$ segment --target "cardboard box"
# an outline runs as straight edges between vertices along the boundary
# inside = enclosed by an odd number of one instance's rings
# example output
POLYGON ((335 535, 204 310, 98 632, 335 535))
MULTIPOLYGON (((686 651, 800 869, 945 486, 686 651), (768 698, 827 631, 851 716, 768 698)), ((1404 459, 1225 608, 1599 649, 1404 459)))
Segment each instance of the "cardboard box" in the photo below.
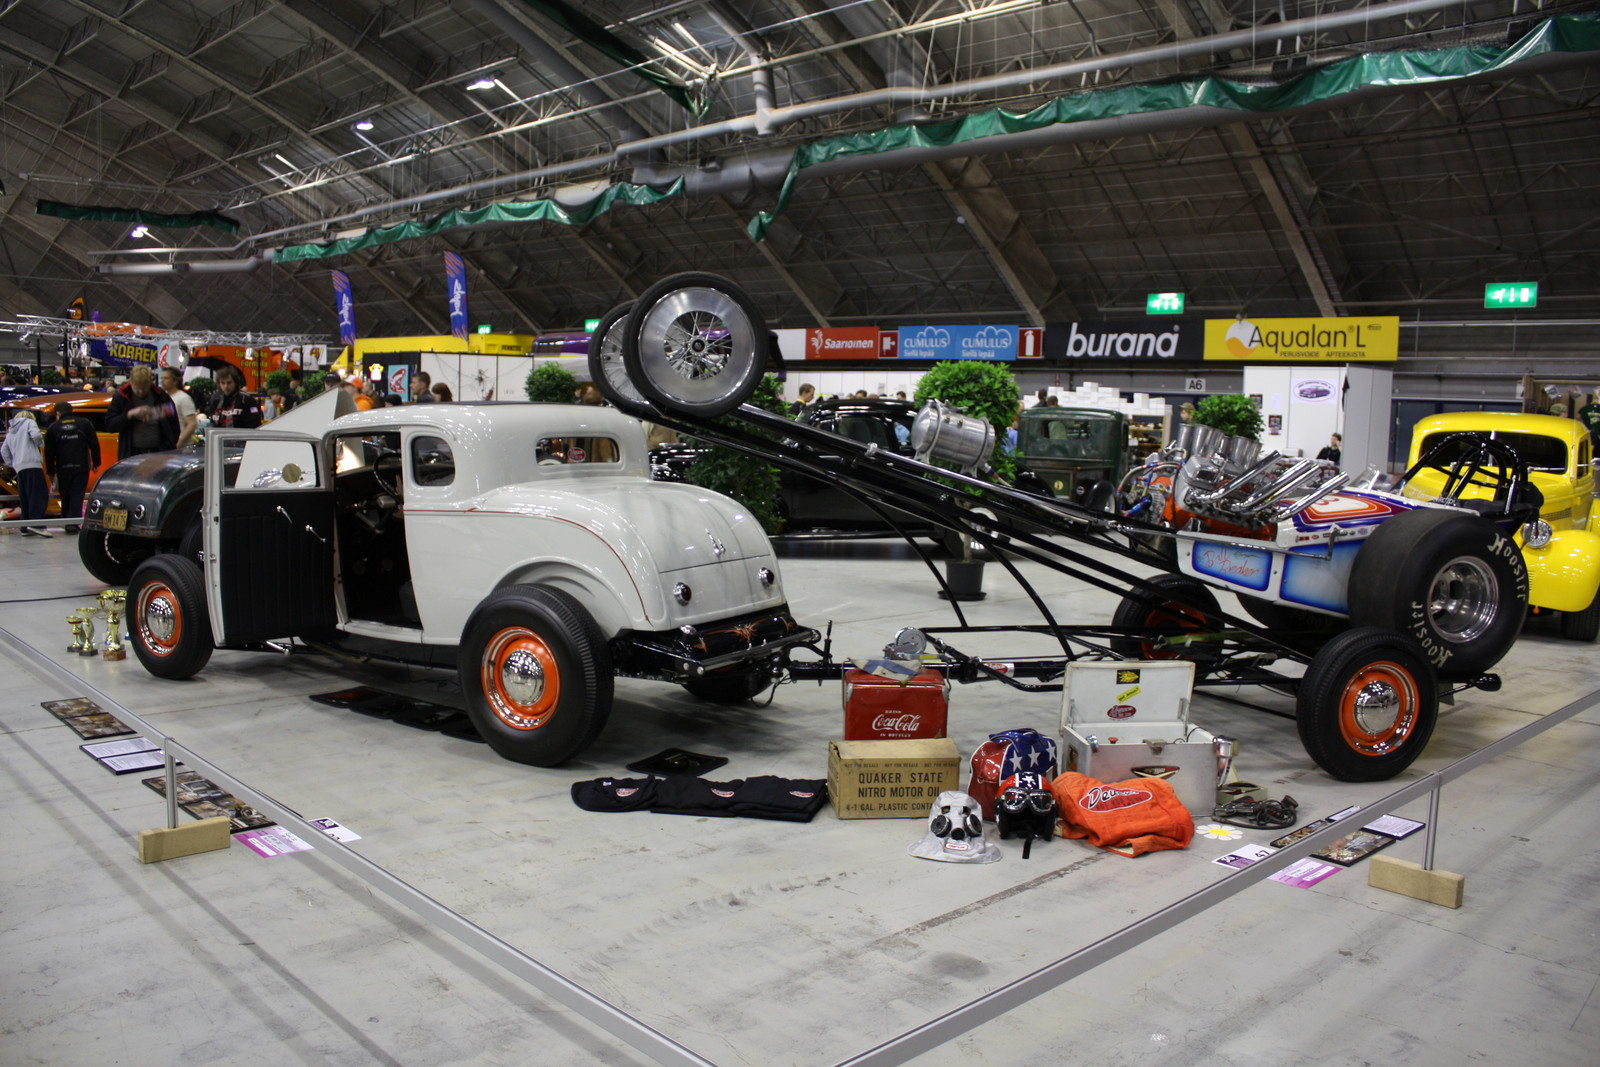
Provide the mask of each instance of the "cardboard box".
POLYGON ((884 678, 853 667, 843 676, 842 691, 845 740, 895 740, 941 738, 946 735, 949 685, 940 672, 925 668, 908 681, 884 678))
POLYGON ((1217 763, 1212 734, 1189 723, 1194 664, 1185 660, 1161 661, 1089 661, 1069 663, 1064 681, 1061 728, 1063 771, 1074 771, 1107 783, 1140 777, 1165 778, 1191 814, 1209 816, 1216 803, 1217 763))
POLYGON ((837 818, 926 818, 931 806, 941 792, 959 789, 959 755, 952 739, 834 741, 830 743, 828 777, 829 796, 837 818))

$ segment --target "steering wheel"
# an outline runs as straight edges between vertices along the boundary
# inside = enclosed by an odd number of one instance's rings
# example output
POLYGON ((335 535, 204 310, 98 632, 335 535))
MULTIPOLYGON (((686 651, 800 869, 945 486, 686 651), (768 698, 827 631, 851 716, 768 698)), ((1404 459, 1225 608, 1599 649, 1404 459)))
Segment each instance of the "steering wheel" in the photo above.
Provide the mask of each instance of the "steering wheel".
POLYGON ((1513 493, 1518 485, 1529 485, 1527 466, 1515 450, 1506 443, 1476 432, 1460 432, 1447 435, 1431 446, 1399 480, 1401 489, 1421 470, 1437 471, 1446 477, 1438 499, 1450 502, 1458 501, 1469 487, 1489 489, 1495 504, 1504 509, 1514 504, 1513 493))
POLYGON ((400 495, 399 487, 402 468, 402 459, 398 450, 384 449, 375 460, 373 466, 373 474, 379 485, 385 492, 397 499, 400 495))

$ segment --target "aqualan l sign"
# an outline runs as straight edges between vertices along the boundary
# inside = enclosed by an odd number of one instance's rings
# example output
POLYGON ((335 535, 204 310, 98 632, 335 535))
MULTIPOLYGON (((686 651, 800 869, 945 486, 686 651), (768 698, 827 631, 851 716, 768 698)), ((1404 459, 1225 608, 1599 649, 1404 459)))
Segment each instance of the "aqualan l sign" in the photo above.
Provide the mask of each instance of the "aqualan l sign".
POLYGON ((878 357, 879 330, 875 327, 832 327, 806 329, 805 360, 870 360, 878 357))

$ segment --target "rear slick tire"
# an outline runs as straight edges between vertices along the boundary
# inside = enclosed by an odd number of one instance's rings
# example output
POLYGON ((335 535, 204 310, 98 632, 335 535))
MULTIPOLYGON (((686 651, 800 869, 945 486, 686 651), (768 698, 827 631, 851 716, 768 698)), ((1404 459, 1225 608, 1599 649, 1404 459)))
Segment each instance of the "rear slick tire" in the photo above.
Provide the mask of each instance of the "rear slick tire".
POLYGON ((470 718, 484 741, 504 759, 537 766, 556 766, 576 756, 598 736, 607 721, 613 701, 614 668, 606 641, 588 612, 571 595, 545 587, 518 585, 494 592, 479 605, 467 622, 459 652, 458 671, 470 718))
POLYGON ((202 570, 194 561, 172 554, 161 554, 144 561, 134 571, 128 583, 126 606, 128 630, 137 658, 150 674, 170 680, 188 679, 205 667, 214 649, 202 570))
POLYGON ((1401 634, 1373 627, 1361 627, 1336 635, 1311 661, 1300 683, 1296 705, 1296 724, 1302 743, 1314 762, 1337 780, 1362 782, 1388 780, 1407 768, 1425 749, 1437 721, 1438 699, 1434 672, 1416 645, 1401 634))
POLYGON ((1421 507, 1388 520, 1365 541, 1353 563, 1348 588, 1349 612, 1353 627, 1371 626, 1399 632, 1413 640, 1441 678, 1466 680, 1488 671, 1504 656, 1519 635, 1527 613, 1529 585, 1526 564, 1516 543, 1491 522, 1469 513, 1421 507))

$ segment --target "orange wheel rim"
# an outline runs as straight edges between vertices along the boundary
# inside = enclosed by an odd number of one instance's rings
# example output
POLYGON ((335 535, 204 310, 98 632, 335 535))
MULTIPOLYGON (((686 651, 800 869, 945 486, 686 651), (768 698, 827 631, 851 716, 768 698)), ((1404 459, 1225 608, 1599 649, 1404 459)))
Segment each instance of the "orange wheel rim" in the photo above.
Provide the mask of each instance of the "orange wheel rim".
POLYGON ((561 694, 560 671, 553 650, 539 635, 524 627, 508 627, 496 633, 486 645, 479 665, 482 690, 493 713, 506 726, 519 730, 535 730, 545 725, 554 713, 561 694))
POLYGON ((1390 661, 1379 661, 1366 666, 1348 678, 1340 698, 1338 720, 1342 737, 1350 749, 1361 754, 1375 757, 1387 755, 1405 743, 1416 730, 1420 702, 1415 678, 1407 668, 1390 661))
POLYGON ((161 582, 151 582, 140 589, 135 611, 141 642, 150 653, 158 657, 170 656, 177 650, 183 634, 183 618, 177 596, 169 586, 161 582))

